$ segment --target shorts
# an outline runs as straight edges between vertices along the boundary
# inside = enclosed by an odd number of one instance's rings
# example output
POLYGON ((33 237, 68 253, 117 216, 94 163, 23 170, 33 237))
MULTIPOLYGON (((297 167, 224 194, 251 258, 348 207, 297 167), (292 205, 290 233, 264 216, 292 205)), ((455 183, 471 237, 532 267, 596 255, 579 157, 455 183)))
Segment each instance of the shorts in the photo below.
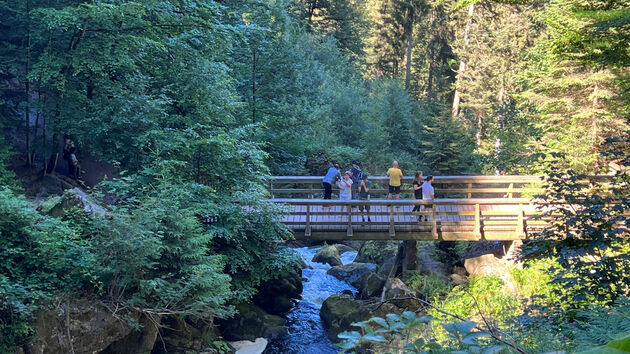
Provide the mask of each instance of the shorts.
POLYGON ((393 186, 389 185, 389 193, 392 194, 390 193, 396 194, 400 194, 401 188, 400 186, 393 186))

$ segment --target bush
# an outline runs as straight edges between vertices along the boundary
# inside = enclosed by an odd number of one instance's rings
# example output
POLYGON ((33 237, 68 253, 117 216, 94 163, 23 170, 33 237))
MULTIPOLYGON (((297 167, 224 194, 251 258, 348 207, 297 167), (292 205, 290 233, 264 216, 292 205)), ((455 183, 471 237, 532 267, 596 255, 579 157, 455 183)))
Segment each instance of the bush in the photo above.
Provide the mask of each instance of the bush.
POLYGON ((414 290, 428 301, 433 302, 439 301, 439 299, 447 295, 451 289, 451 285, 438 276, 433 274, 422 274, 416 271, 412 271, 409 277, 405 282, 412 290, 414 290))

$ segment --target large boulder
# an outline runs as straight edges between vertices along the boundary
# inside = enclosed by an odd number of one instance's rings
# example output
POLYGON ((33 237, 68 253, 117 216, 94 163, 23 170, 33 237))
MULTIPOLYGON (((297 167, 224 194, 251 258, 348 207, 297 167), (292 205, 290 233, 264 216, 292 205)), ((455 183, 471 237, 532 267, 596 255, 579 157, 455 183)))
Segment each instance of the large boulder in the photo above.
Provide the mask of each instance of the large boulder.
POLYGON ((379 266, 378 270, 378 274, 384 277, 388 277, 395 263, 396 259, 396 257, 392 257, 383 262, 384 263, 379 266))
POLYGON ((277 315, 283 315, 289 312, 295 304, 296 300, 301 298, 303 288, 302 279, 302 270, 297 267, 285 272, 265 282, 259 286, 257 295, 253 299, 254 303, 263 308, 266 312, 277 315))
POLYGON ((344 244, 337 244, 330 246, 336 248, 338 252, 340 255, 344 253, 349 252, 356 251, 356 249, 354 249, 351 247, 344 244))
POLYGON ((327 274, 331 275, 340 280, 344 281, 357 288, 360 286, 360 281, 361 277, 369 273, 376 271, 376 265, 371 263, 358 263, 354 262, 345 265, 335 266, 328 270, 327 274))
POLYGON ((391 278, 393 279, 388 279, 385 285, 385 296, 386 300, 397 299, 390 302, 397 306, 397 307, 413 311, 417 310, 420 306, 420 302, 411 298, 416 296, 415 292, 407 287, 400 279, 396 278, 391 278))
POLYGON ((275 338, 286 334, 287 332, 285 325, 286 320, 281 317, 267 313, 261 308, 251 303, 242 303, 236 306, 238 313, 235 317, 225 320, 219 321, 219 326, 224 338, 229 341, 249 340, 254 342, 258 337, 269 338, 275 338))
MULTIPOLYGON (((213 342, 221 337, 217 328, 212 321, 208 322, 200 320, 183 319, 177 316, 168 316, 162 320, 163 329, 161 333, 160 339, 156 344, 152 353, 155 354, 179 353, 183 354, 192 352, 197 353, 204 352, 206 348, 211 347, 213 342)), ((123 350, 117 353, 137 353, 123 348, 123 350)))
POLYGON ((341 260, 340 255, 336 247, 330 246, 323 246, 316 252, 312 260, 314 262, 320 263, 327 264, 334 267, 334 266, 343 265, 341 260))
POLYGON ((102 216, 106 214, 107 210, 99 204, 83 191, 77 188, 65 190, 62 196, 56 196, 39 204, 38 210, 43 213, 56 217, 60 217, 64 215, 65 211, 73 208, 77 208, 91 215, 97 215, 102 216))
POLYGON ((320 315, 324 328, 327 330, 328 336, 333 343, 341 342, 337 335, 343 331, 352 330, 358 330, 350 325, 353 323, 366 320, 371 317, 371 312, 367 305, 355 299, 352 295, 344 293, 332 295, 325 300, 320 310, 320 315))
POLYGON ((366 274, 360 278, 360 284, 358 288, 358 297, 361 299, 366 299, 372 297, 377 297, 381 295, 385 282, 385 278, 376 273, 371 272, 366 274))
POLYGON ((148 354, 152 352, 155 343, 158 336, 159 328, 162 319, 161 316, 154 316, 150 317, 142 315, 139 321, 139 328, 134 329, 133 331, 123 338, 113 343, 100 353, 98 354, 116 354, 125 352, 141 354, 148 354))
MULTIPOLYGON (((33 338, 27 345, 26 352, 34 354, 53 353, 69 353, 73 351, 77 353, 97 353, 103 351, 112 344, 128 336, 134 329, 128 323, 113 315, 109 309, 92 300, 82 299, 60 305, 54 309, 41 311, 38 315, 36 321, 33 326, 35 331, 33 338)), ((140 316, 136 313, 126 313, 126 317, 134 321, 138 321, 140 316)))
POLYGON ((356 258, 354 262, 367 263, 372 263, 376 264, 380 266, 381 265, 390 258, 395 257, 397 252, 398 246, 397 241, 382 241, 365 241, 359 250, 356 258))
POLYGON ((518 289, 515 280, 511 274, 509 265, 504 259, 499 259, 493 254, 485 254, 475 257, 466 259, 464 262, 464 266, 467 272, 472 276, 495 276, 502 280, 510 292, 517 293, 518 289))

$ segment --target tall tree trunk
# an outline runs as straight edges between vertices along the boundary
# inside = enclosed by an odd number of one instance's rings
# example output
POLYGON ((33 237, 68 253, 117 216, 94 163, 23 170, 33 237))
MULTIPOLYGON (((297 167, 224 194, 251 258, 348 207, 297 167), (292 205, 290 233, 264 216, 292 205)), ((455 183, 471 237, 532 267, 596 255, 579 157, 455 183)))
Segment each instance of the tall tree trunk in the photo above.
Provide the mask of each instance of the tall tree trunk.
MULTIPOLYGON (((463 58, 460 59, 460 63, 457 76, 452 108, 452 117, 456 118, 459 114, 460 96, 459 89, 464 72, 466 67, 466 63, 463 58)), ((465 27, 464 38, 465 47, 467 47, 469 43, 469 37, 470 27, 472 22, 472 18, 474 11, 474 3, 470 3, 468 10, 468 15, 467 22, 465 27)))
MULTIPOLYGON (((427 96, 431 101, 433 98, 433 88, 434 72, 435 50, 434 40, 430 40, 428 45, 429 47, 429 64, 427 81, 427 85, 426 90, 427 96)), ((432 8, 431 13, 431 18, 430 33, 435 33, 434 31, 436 23, 436 19, 437 15, 435 9, 436 8, 432 8)))
POLYGON ((30 138, 30 81, 28 77, 30 69, 31 42, 30 29, 30 0, 26 0, 26 46, 27 44, 26 53, 25 83, 26 98, 25 121, 25 137, 26 151, 27 161, 28 167, 32 165, 31 147, 30 138))
POLYGON ((413 36, 414 14, 414 9, 409 10, 407 41, 406 69, 405 78, 405 89, 409 91, 410 83, 410 79, 412 56, 413 36))

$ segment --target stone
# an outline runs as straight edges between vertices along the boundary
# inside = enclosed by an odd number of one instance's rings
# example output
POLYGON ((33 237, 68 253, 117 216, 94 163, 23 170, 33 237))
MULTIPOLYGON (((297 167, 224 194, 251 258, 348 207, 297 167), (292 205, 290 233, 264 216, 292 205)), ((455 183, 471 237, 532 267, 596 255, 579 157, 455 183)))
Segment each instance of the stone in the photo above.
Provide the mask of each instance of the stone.
POLYGON ((352 248, 353 251, 358 251, 361 247, 363 245, 364 241, 356 240, 344 240, 340 243, 352 248))
POLYGON ((378 272, 378 274, 384 277, 388 277, 394 265, 396 258, 397 257, 392 257, 388 259, 379 267, 378 272))
POLYGON ((389 301, 393 304, 400 308, 413 311, 417 310, 420 306, 420 302, 414 299, 407 299, 410 297, 416 297, 415 292, 407 287, 401 279, 395 278, 391 278, 393 279, 388 279, 385 285, 385 297, 387 300, 392 299, 401 299, 389 301))
POLYGON ((61 179, 54 175, 50 174, 45 174, 39 178, 36 182, 39 186, 39 188, 36 194, 36 198, 46 198, 57 195, 57 196, 62 195, 65 190, 71 189, 75 186, 61 179))
POLYGON ((358 297, 361 299, 366 299, 372 297, 378 297, 381 295, 385 282, 385 278, 376 273, 371 272, 361 277, 360 284, 358 288, 358 297))
POLYGON ((450 278, 451 282, 456 285, 462 285, 466 283, 467 281, 467 277, 459 274, 451 274, 449 278, 450 278))
POLYGON ((354 262, 345 265, 335 266, 328 270, 327 274, 331 275, 340 280, 345 281, 357 289, 360 285, 360 278, 364 275, 368 273, 376 271, 376 265, 371 263, 358 263, 354 262))
POLYGON ((464 265, 470 276, 495 276, 502 280, 509 291, 516 294, 518 290, 515 279, 513 277, 510 271, 509 266, 505 260, 497 259, 494 254, 485 254, 473 258, 469 258, 464 261, 464 265))
POLYGON ((264 338, 256 338, 256 340, 252 342, 253 341, 245 341, 247 340, 233 342, 229 342, 229 345, 233 347, 235 351, 235 354, 261 354, 265 349, 268 343, 268 341, 264 338))
POLYGON ((464 266, 466 270, 471 276, 490 275, 496 275, 498 270, 501 266, 498 259, 492 254, 485 254, 473 258, 469 258, 464 261, 464 266))
POLYGON ((336 244, 330 247, 335 247, 340 255, 347 252, 357 251, 351 247, 344 244, 336 244))
POLYGON ((358 252, 355 262, 366 263, 375 263, 373 264, 381 265, 390 258, 395 257, 398 249, 398 241, 380 241, 365 241, 358 252))
POLYGON ((352 295, 344 294, 334 294, 325 300, 320 310, 320 315, 323 325, 327 332, 329 339, 334 343, 339 342, 338 334, 344 331, 359 329, 350 325, 353 323, 363 321, 371 318, 371 312, 368 306, 357 300, 352 295))
POLYGON ((75 207, 88 213, 86 214, 104 216, 108 210, 101 206, 83 191, 77 188, 73 188, 65 191, 61 197, 55 197, 41 203, 38 208, 39 211, 54 217, 62 217, 68 209, 75 207))
MULTIPOLYGON (((118 341, 129 335, 134 330, 131 326, 117 317, 113 316, 111 311, 93 300, 87 299, 79 299, 68 303, 59 305, 56 309, 43 310, 38 313, 36 321, 33 325, 35 332, 25 351, 32 354, 57 353, 70 353, 74 349, 74 353, 96 353, 104 350, 113 343, 118 341)), ((140 316, 136 313, 128 313, 127 316, 132 320, 138 321, 140 316)))
POLYGON ((262 308, 267 312, 276 315, 283 315, 287 313, 294 307, 296 300, 300 299, 303 290, 302 277, 302 269, 296 267, 277 275, 277 276, 262 283, 258 288, 258 293, 253 299, 254 303, 262 308))
POLYGON ((142 316, 138 322, 140 324, 141 328, 134 330, 122 339, 115 342, 110 345, 99 354, 114 354, 126 352, 141 354, 147 354, 151 353, 157 339, 159 330, 158 326, 160 325, 161 317, 157 316, 152 319, 147 316, 142 316))
POLYGON ((314 262, 328 264, 332 267, 342 265, 342 262, 338 251, 336 247, 328 246, 323 246, 316 252, 312 260, 314 262))
POLYGON ((456 274, 462 276, 466 276, 467 274, 466 268, 458 266, 454 266, 453 265, 451 274, 456 274))
POLYGON ((229 341, 249 340, 253 341, 257 338, 262 337, 270 339, 278 337, 286 334, 287 330, 285 326, 286 320, 281 317, 267 313, 261 308, 251 303, 242 303, 236 306, 238 313, 235 317, 219 321, 219 327, 224 338, 229 341))

